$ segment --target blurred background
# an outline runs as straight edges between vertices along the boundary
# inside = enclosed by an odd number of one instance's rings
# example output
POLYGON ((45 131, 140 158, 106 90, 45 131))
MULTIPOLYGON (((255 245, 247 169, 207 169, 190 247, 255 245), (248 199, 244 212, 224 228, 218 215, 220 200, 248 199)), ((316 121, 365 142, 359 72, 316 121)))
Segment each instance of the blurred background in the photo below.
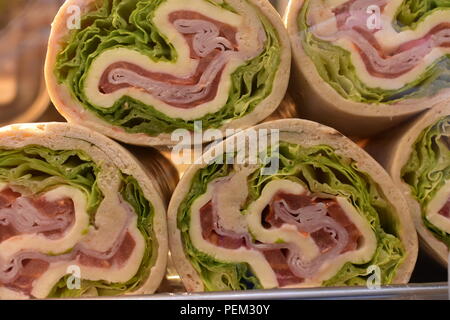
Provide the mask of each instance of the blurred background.
MULTIPOLYGON (((0 125, 28 122, 39 120, 49 108, 50 102, 45 87, 43 72, 47 43, 51 22, 59 7, 64 2, 61 0, 0 0, 0 125)), ((60 119, 52 109, 48 117, 55 120, 60 119)))

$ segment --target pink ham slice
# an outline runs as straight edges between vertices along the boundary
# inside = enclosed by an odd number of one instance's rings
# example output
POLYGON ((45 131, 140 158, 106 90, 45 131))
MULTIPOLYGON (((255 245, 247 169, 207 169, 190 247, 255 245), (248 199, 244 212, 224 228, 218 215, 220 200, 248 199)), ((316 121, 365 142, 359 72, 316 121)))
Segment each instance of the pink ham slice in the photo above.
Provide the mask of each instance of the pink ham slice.
MULTIPOLYGON (((33 288, 33 282, 44 274, 48 269, 50 264, 43 260, 33 259, 29 259, 22 262, 23 267, 21 272, 15 280, 14 283, 6 284, 5 287, 11 290, 20 292, 30 296, 33 288)), ((0 287, 2 284, 0 281, 0 287)))
MULTIPOLYGON (((23 251, 18 253, 11 262, 0 261, 0 285, 30 296, 33 288, 33 282, 45 273, 52 263, 58 262, 71 261, 82 266, 102 268, 106 270, 112 268, 120 268, 129 260, 136 246, 136 242, 128 230, 131 217, 134 213, 129 205, 122 203, 128 215, 129 219, 122 229, 120 237, 116 240, 112 248, 107 252, 96 252, 78 244, 70 253, 56 256, 50 256, 36 252, 23 251)), ((53 230, 50 224, 46 225, 46 231, 41 233, 52 239, 62 236, 67 229, 59 229, 61 221, 71 221, 65 225, 68 229, 74 222, 74 205, 72 199, 64 199, 54 202, 47 202, 44 197, 34 198, 26 198, 8 188, 0 192, 0 238, 0 242, 5 241, 13 237, 25 233, 18 230, 23 227, 28 231, 41 230, 42 226, 31 224, 26 224, 31 221, 38 223, 44 221, 54 220, 53 230), (14 204, 21 199, 25 199, 30 213, 25 220, 27 223, 19 223, 11 210, 14 209, 14 204), (13 226, 14 222, 19 228, 13 226)))
MULTIPOLYGON (((355 225, 350 220, 343 210, 335 200, 331 200, 314 198, 305 194, 301 195, 288 194, 284 193, 278 193, 274 199, 274 201, 279 201, 284 200, 290 208, 296 210, 320 203, 324 204, 327 210, 327 215, 334 220, 347 231, 349 238, 346 247, 339 253, 343 253, 354 250, 358 247, 358 242, 362 236, 355 225)), ((332 234, 324 229, 321 229, 311 233, 311 235, 323 253, 335 246, 335 242, 333 239, 332 234)), ((270 227, 279 227, 285 222, 276 215, 276 214, 272 204, 265 209, 265 213, 263 217, 265 221, 265 226, 270 227)))
POLYGON ((321 255, 310 263, 304 263, 301 254, 297 248, 290 244, 270 244, 254 243, 250 238, 249 234, 239 234, 225 230, 220 226, 219 218, 214 205, 214 198, 200 209, 200 215, 203 238, 217 246, 229 249, 236 249, 245 247, 261 251, 276 274, 279 286, 284 286, 301 283, 305 278, 310 277, 321 267, 324 262, 340 254, 357 249, 359 240, 362 236, 358 230, 335 200, 319 199, 306 195, 298 195, 283 193, 278 193, 272 200, 270 205, 264 211, 262 215, 262 224, 267 228, 278 228, 287 223, 297 225, 300 233, 310 234, 320 249, 321 255))
POLYGON ((217 93, 221 77, 231 53, 237 51, 238 47, 236 39, 237 30, 233 27, 192 11, 177 11, 169 15, 169 20, 184 37, 188 43, 191 51, 191 58, 199 61, 197 69, 191 76, 184 78, 179 78, 169 74, 151 72, 131 63, 121 62, 114 63, 107 68, 100 79, 99 91, 105 94, 111 93, 124 88, 135 87, 145 91, 171 106, 183 109, 192 108, 213 100, 217 93))
POLYGON ((439 47, 445 48, 450 47, 450 23, 443 23, 438 25, 422 38, 410 41, 401 45, 392 52, 385 52, 381 47, 374 35, 381 29, 377 28, 368 28, 368 23, 371 13, 366 12, 370 5, 374 5, 378 6, 382 12, 387 2, 386 0, 351 0, 334 9, 338 30, 333 36, 327 37, 320 37, 326 40, 333 41, 342 38, 347 38, 351 40, 362 58, 369 73, 374 76, 383 78, 392 79, 399 77, 410 71, 420 63, 434 48, 439 47))
POLYGON ((49 202, 43 196, 38 198, 28 197, 24 197, 19 193, 12 191, 9 187, 0 192, 0 243, 14 236, 25 234, 40 233, 52 239, 61 238, 67 230, 73 225, 75 218, 75 214, 73 201, 68 198, 62 199, 55 202, 49 202))

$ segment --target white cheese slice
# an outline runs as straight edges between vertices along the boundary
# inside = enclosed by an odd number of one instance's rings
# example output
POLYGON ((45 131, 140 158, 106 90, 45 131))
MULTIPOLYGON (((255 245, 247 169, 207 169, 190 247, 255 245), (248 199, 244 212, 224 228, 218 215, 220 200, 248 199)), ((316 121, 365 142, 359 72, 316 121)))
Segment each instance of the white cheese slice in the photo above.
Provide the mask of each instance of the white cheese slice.
POLYGON ((123 283, 129 281, 138 271, 142 261, 145 250, 146 243, 142 235, 137 227, 137 217, 134 217, 128 231, 136 243, 135 247, 130 257, 121 268, 112 268, 106 269, 104 268, 83 266, 76 261, 64 262, 59 262, 51 264, 48 270, 39 278, 33 283, 32 295, 38 298, 46 298, 53 288, 59 281, 62 278, 67 275, 71 267, 79 267, 81 279, 95 281, 103 280, 112 283, 123 283))
POLYGON ((242 186, 247 185, 247 178, 251 171, 243 172, 239 174, 232 175, 226 183, 218 183, 214 188, 214 195, 216 198, 216 209, 219 214, 219 224, 225 229, 237 233, 243 233, 247 232, 247 224, 245 216, 240 213, 240 208, 245 202, 248 196, 248 189, 244 188, 242 191, 242 186), (226 212, 226 214, 221 214, 222 212, 226 212))
POLYGON ((351 56, 351 60, 355 67, 359 78, 363 82, 368 86, 374 88, 380 88, 386 90, 397 90, 420 77, 426 70, 430 66, 443 56, 450 53, 450 48, 435 48, 428 54, 412 69, 406 73, 398 77, 391 79, 389 79, 372 75, 368 70, 360 54, 356 49, 352 41, 345 38, 343 38, 333 43, 350 52, 351 56))
POLYGON ((438 191, 434 197, 429 203, 426 210, 426 219, 432 224, 441 230, 447 233, 450 233, 450 219, 438 213, 444 206, 450 198, 450 180, 448 180, 442 188, 438 191))
POLYGON ((124 227, 128 224, 129 216, 133 214, 131 206, 123 201, 120 194, 121 182, 119 172, 113 167, 104 166, 100 172, 98 182, 99 187, 102 191, 104 198, 97 209, 95 216, 94 226, 89 226, 89 232, 81 242, 88 248, 100 252, 105 252, 109 250, 120 236, 124 227))
POLYGON ((384 10, 382 16, 383 22, 381 30, 375 33, 375 37, 383 48, 389 51, 396 48, 401 44, 423 37, 428 33, 436 26, 442 23, 448 23, 450 18, 450 8, 443 8, 425 16, 417 26, 416 29, 407 29, 401 32, 394 29, 393 24, 398 9, 404 0, 389 0, 384 10))

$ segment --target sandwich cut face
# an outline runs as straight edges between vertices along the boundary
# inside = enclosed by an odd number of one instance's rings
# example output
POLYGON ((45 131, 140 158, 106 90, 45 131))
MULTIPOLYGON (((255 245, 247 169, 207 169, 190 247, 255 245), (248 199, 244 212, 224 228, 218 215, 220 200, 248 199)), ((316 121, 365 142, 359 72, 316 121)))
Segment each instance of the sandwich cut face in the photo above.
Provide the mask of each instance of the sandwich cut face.
POLYGON ((314 1, 305 0, 298 15, 298 26, 303 49, 315 66, 322 79, 347 100, 375 105, 388 104, 394 105, 405 101, 440 96, 445 99, 446 91, 450 86, 447 75, 450 69, 450 44, 449 37, 450 31, 448 3, 431 0, 327 0, 314 1))
POLYGON ((153 227, 153 209, 136 179, 123 173, 107 161, 96 162, 83 150, 57 150, 38 145, 29 145, 22 148, 0 149, 0 298, 26 298, 75 297, 85 295, 112 295, 128 293, 138 289, 147 281, 158 254, 158 244, 153 227))
POLYGON ((199 275, 205 290, 217 291, 221 290, 288 287, 315 287, 325 285, 365 285, 370 272, 366 268, 375 264, 381 268, 380 282, 389 284, 395 275, 395 271, 405 257, 404 248, 398 236, 395 223, 387 224, 382 215, 393 210, 370 178, 350 164, 351 160, 338 157, 332 148, 327 146, 304 147, 300 145, 282 141, 279 149, 280 169, 271 175, 261 175, 261 167, 240 165, 212 164, 198 171, 192 182, 190 190, 178 208, 178 223, 185 255, 199 275))
POLYGON ((410 188, 413 196, 419 204, 421 209, 421 218, 423 223, 430 232, 438 239, 450 247, 450 141, 450 117, 448 115, 439 119, 423 130, 413 144, 410 156, 402 170, 401 175, 403 180, 410 188))
POLYGON ((282 44, 278 32, 271 21, 253 1, 241 0, 230 0, 222 1, 202 0, 186 1, 182 0, 124 1, 99 0, 86 3, 81 20, 81 29, 68 31, 61 45, 52 71, 60 87, 54 95, 62 97, 61 91, 69 91, 80 116, 86 109, 104 123, 130 134, 142 134, 153 136, 170 133, 178 128, 194 130, 195 121, 202 121, 204 128, 219 128, 231 121, 243 118, 251 113, 262 103, 271 96, 278 68, 282 62, 282 51, 289 51, 282 44))

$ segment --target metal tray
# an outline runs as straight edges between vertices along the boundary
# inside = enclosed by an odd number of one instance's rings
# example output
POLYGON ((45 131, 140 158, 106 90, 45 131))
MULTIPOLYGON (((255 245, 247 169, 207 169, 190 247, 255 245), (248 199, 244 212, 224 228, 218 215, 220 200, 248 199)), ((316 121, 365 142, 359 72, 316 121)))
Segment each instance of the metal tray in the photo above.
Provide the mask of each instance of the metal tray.
MULTIPOLYGON (((316 289, 306 289, 296 290, 286 289, 245 291, 233 292, 203 293, 169 293, 146 296, 124 297, 114 298, 114 300, 129 300, 152 301, 158 300, 191 301, 226 300, 329 300, 430 300, 448 300, 448 286, 446 282, 441 283, 415 284, 392 286, 386 286, 379 289, 373 290, 363 287, 320 288, 316 289)), ((104 299, 94 299, 97 300, 106 300, 104 299)))

